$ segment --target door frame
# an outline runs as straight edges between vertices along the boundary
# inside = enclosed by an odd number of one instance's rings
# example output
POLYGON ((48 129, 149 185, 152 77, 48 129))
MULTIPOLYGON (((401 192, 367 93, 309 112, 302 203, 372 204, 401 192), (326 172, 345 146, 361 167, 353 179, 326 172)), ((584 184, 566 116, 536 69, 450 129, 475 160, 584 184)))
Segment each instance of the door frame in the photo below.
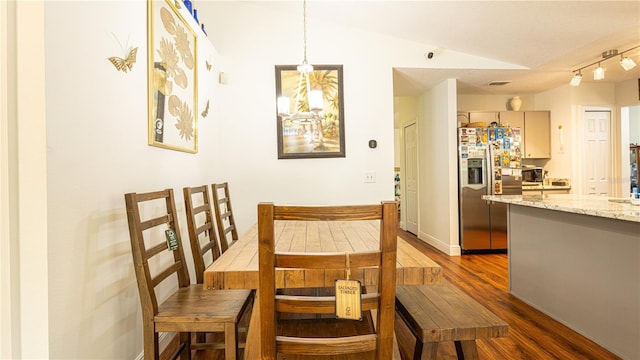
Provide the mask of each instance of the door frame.
MULTIPOLYGON (((416 127, 416 147, 419 149, 418 122, 417 116, 414 120, 402 124, 400 137, 401 143, 401 154, 400 185, 401 202, 400 223, 399 225, 402 230, 407 230, 407 224, 406 220, 407 210, 407 200, 406 169, 407 169, 405 141, 405 129, 410 126, 415 125, 416 127)), ((416 201, 417 205, 418 233, 419 231, 419 215, 420 211, 419 200, 419 177, 419 172, 417 168, 419 163, 419 151, 416 151, 416 201)))
POLYGON ((580 138, 575 144, 574 153, 576 155, 578 167, 574 173, 578 175, 577 178, 572 179, 572 188, 579 189, 581 195, 586 193, 585 169, 587 161, 584 156, 587 143, 586 136, 587 132, 586 115, 587 112, 610 112, 609 125, 609 184, 608 188, 609 196, 613 196, 615 192, 615 188, 611 180, 615 175, 617 156, 615 151, 616 135, 618 132, 616 124, 614 120, 616 118, 615 107, 611 106, 579 106, 579 123, 578 128, 580 130, 576 132, 580 138))

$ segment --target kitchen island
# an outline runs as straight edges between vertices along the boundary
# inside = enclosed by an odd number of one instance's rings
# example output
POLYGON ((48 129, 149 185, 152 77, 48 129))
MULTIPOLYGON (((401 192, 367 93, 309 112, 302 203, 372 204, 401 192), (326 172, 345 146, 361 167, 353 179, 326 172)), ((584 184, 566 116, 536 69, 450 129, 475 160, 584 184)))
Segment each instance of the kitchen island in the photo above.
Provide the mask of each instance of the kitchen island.
POLYGON ((484 199, 508 204, 509 287, 512 294, 594 341, 624 359, 640 359, 640 207, 602 197, 569 195, 548 195, 542 196, 483 196, 484 199))

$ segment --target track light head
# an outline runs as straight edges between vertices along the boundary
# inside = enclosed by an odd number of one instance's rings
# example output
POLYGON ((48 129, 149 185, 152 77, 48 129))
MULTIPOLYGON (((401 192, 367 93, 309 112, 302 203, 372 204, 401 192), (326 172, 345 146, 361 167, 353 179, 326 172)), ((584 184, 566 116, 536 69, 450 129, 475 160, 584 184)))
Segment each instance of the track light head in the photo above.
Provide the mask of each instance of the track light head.
POLYGON ((598 67, 593 71, 593 74, 594 80, 603 80, 605 77, 605 69, 600 65, 602 64, 598 63, 598 67))
POLYGON ((625 71, 628 71, 632 69, 636 66, 636 63, 631 58, 625 57, 622 54, 620 64, 625 71))
POLYGON ((570 86, 579 86, 582 80, 582 76, 581 71, 576 72, 570 82, 570 86))

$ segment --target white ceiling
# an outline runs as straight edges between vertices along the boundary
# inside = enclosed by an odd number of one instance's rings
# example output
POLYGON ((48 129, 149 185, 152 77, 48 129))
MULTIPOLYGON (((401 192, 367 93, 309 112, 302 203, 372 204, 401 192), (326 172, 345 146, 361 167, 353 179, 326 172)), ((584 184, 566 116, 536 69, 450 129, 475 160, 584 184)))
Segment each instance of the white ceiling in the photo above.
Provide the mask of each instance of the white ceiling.
MULTIPOLYGON (((425 44, 425 52, 434 51, 433 60, 425 59, 425 65, 432 68, 400 68, 394 72, 394 95, 399 96, 418 95, 447 78, 458 78, 458 94, 531 94, 568 84, 574 70, 602 59, 602 52, 615 48, 620 52, 640 45, 640 1, 559 1, 555 0, 537 1, 398 1, 352 0, 346 1, 308 0, 306 17, 384 34, 425 44), (438 59, 444 59, 447 52, 456 52, 512 64, 525 70, 438 69, 438 59), (510 84, 502 86, 487 86, 493 80, 511 80, 510 84)), ((604 82, 615 82, 640 77, 640 47, 624 55, 633 58, 639 66, 626 72, 618 65, 619 56, 602 63, 607 70, 604 82)), ((301 1, 255 1, 256 5, 270 7, 278 11, 302 13, 301 1)), ((593 66, 583 70, 583 82, 591 82, 593 66)))

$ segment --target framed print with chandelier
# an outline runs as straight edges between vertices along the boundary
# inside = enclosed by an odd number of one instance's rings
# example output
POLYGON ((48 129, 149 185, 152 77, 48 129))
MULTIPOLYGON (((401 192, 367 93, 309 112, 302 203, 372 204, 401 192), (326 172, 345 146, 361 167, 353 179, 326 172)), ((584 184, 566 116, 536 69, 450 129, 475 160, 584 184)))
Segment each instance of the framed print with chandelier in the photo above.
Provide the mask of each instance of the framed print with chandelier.
POLYGON ((148 144, 154 146, 197 154, 197 113, 197 37, 193 29, 185 19, 187 12, 184 8, 176 9, 177 2, 161 0, 148 0, 148 144))
POLYGON ((342 65, 314 65, 304 64, 299 66, 291 65, 284 65, 276 66, 277 132, 278 159, 317 158, 345 157, 345 143, 342 65))

